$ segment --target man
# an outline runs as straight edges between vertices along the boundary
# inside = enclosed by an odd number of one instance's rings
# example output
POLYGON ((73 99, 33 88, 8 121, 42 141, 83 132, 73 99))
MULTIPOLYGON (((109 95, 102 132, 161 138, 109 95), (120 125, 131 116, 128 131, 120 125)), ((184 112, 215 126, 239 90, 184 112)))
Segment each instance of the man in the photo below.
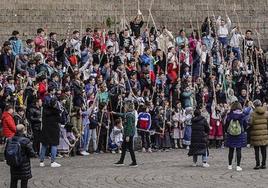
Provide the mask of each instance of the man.
POLYGON ((268 125, 267 127, 268 119, 268 115, 266 111, 265 107, 263 107, 261 101, 256 99, 253 103, 254 108, 255 107, 254 111, 251 116, 250 127, 250 137, 251 145, 254 146, 255 155, 256 165, 254 168, 255 170, 262 169, 266 169, 266 150, 268 143, 268 125), (259 153, 261 151, 262 158, 262 162, 260 165, 259 153))
POLYGON ((93 48, 93 43, 94 39, 93 38, 93 32, 91 28, 87 28, 86 30, 86 34, 82 39, 82 45, 86 46, 88 48, 93 48))
POLYGON ((5 151, 5 156, 8 164, 10 162, 9 159, 9 152, 11 148, 12 150, 11 146, 14 146, 17 141, 20 145, 21 151, 21 161, 19 166, 10 165, 11 179, 10 187, 13 188, 17 188, 18 180, 21 180, 21 188, 27 188, 28 182, 29 179, 32 178, 31 170, 30 157, 34 157, 36 155, 35 154, 32 148, 32 145, 29 139, 24 136, 25 130, 25 129, 24 125, 20 124, 16 126, 16 133, 14 137, 12 139, 8 140, 7 145, 5 151))
POLYGON ((30 123, 33 133, 33 147, 35 152, 38 153, 39 153, 40 147, 40 139, 41 131, 42 117, 41 112, 42 104, 42 100, 40 99, 36 99, 33 106, 29 109, 29 119, 30 123))
POLYGON ((127 113, 117 113, 113 112, 111 113, 121 116, 123 119, 124 117, 124 131, 123 136, 122 151, 120 159, 118 162, 113 165, 118 166, 123 166, 124 164, 124 160, 127 148, 129 151, 131 156, 132 162, 130 165, 130 167, 137 167, 136 159, 133 146, 133 138, 135 134, 135 121, 136 121, 135 117, 134 108, 134 104, 132 103, 127 103, 125 107, 127 113))
POLYGON ((2 115, 2 122, 3 132, 3 136, 7 138, 10 138, 14 136, 16 132, 16 126, 14 121, 13 116, 14 111, 12 106, 10 104, 9 107, 8 105, 2 115))
POLYGON ((19 39, 19 32, 15 30, 15 31, 12 32, 12 36, 9 40, 12 46, 12 53, 14 57, 15 57, 20 54, 23 50, 23 45, 21 39, 19 39))
POLYGON ((52 31, 49 35, 49 38, 47 42, 48 49, 51 50, 51 49, 56 50, 59 46, 59 44, 57 40, 57 33, 53 32, 52 31))

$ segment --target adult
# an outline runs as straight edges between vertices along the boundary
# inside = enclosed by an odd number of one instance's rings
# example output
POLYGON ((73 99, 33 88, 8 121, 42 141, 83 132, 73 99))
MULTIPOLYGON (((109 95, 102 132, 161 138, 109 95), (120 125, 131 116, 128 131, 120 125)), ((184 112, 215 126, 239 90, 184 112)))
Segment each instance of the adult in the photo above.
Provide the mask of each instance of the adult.
POLYGON ((254 146, 255 155, 256 165, 254 168, 255 170, 262 169, 266 169, 266 150, 268 143, 268 125, 267 127, 268 121, 268 115, 266 111, 265 107, 263 107, 261 101, 256 99, 253 103, 254 107, 255 107, 254 111, 251 115, 250 126, 250 142, 252 146, 254 146), (262 160, 261 166, 260 167, 260 162, 259 153, 261 150, 262 160))
POLYGON ((130 167, 137 167, 136 159, 133 146, 133 140, 135 133, 135 123, 136 119, 135 118, 134 105, 135 104, 131 103, 125 106, 127 113, 117 113, 113 112, 111 113, 121 116, 123 119, 124 117, 124 131, 123 136, 122 151, 121 155, 120 160, 116 163, 113 165, 119 166, 123 166, 124 164, 124 160, 127 149, 129 150, 131 156, 132 162, 130 165, 130 167))
POLYGON ((6 106, 5 110, 2 115, 2 122, 3 132, 3 136, 7 138, 10 138, 14 136, 16 132, 16 127, 15 122, 13 116, 14 111, 12 106, 11 105, 7 105, 9 106, 6 106))
POLYGON ((192 125, 191 142, 190 149, 188 154, 189 156, 193 156, 193 166, 197 166, 196 162, 197 164, 198 155, 201 155, 202 157, 203 167, 209 167, 209 164, 207 163, 208 149, 208 140, 209 126, 207 120, 201 115, 201 111, 198 109, 197 108, 194 112, 194 116, 192 119, 192 125))
POLYGON ((227 131, 226 146, 229 147, 228 161, 229 163, 228 169, 232 171, 232 163, 234 152, 235 148, 236 149, 236 153, 237 165, 236 170, 238 171, 242 171, 242 169, 240 166, 241 158, 242 156, 241 151, 242 147, 246 147, 247 143, 247 135, 245 131, 247 127, 245 116, 243 113, 241 104, 239 102, 235 102, 231 105, 231 109, 230 111, 227 115, 225 129, 226 133, 227 131), (237 135, 234 135, 232 130, 230 129, 236 129, 231 127, 236 127, 241 130, 240 131, 236 131, 237 135))
POLYGON ((49 145, 51 149, 51 167, 60 167, 61 165, 55 162, 55 160, 57 152, 57 145, 59 145, 60 131, 59 123, 60 123, 61 118, 60 114, 60 110, 57 107, 57 100, 54 98, 52 98, 49 104, 44 106, 44 108, 42 116, 42 120, 41 139, 41 144, 42 144, 40 156, 40 167, 44 167, 45 165, 44 161, 47 148, 48 148, 49 145))
POLYGON ((25 127, 21 124, 18 124, 16 128, 16 132, 15 136, 8 140, 5 152, 6 157, 8 146, 9 148, 9 143, 18 142, 20 143, 21 151, 21 165, 19 166, 10 166, 11 179, 10 188, 17 188, 18 180, 21 180, 21 188, 27 188, 28 182, 29 179, 32 178, 31 167, 30 161, 30 157, 34 157, 35 155, 34 151, 33 150, 32 145, 29 139, 24 136, 25 131, 25 127))

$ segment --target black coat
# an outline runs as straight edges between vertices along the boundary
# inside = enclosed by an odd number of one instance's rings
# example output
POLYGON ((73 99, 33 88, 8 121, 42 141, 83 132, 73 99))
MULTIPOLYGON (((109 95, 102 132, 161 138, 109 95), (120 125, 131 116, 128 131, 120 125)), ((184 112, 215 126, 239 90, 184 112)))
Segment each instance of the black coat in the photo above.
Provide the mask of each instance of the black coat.
POLYGON ((32 147, 32 144, 29 139, 25 137, 22 135, 17 134, 11 139, 19 139, 20 145, 21 145, 22 157, 22 165, 19 167, 10 166, 11 178, 14 179, 22 179, 24 180, 32 178, 31 170, 30 157, 34 157, 35 155, 35 153, 32 147))
POLYGON ((198 116, 193 118, 192 119, 192 127, 191 142, 190 149, 188 154, 189 156, 196 155, 205 155, 207 150, 208 136, 209 130, 209 126, 207 120, 202 116, 198 116))
POLYGON ((36 108, 38 107, 34 106, 30 108, 29 113, 29 118, 32 130, 36 131, 40 131, 41 129, 41 108, 36 108))
POLYGON ((59 145, 60 129, 59 122, 60 124, 61 118, 61 113, 59 109, 48 107, 44 107, 43 112, 42 122, 41 139, 41 143, 45 145, 51 145, 55 146, 59 145))

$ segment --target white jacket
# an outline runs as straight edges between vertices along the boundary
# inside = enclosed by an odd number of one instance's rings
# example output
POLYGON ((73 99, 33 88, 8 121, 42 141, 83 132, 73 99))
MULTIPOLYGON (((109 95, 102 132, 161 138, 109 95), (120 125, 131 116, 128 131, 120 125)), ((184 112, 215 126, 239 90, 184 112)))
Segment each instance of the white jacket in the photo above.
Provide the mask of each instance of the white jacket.
POLYGON ((231 27, 231 21, 229 17, 227 19, 227 23, 223 26, 221 26, 221 17, 219 16, 216 22, 217 22, 218 29, 217 31, 218 37, 227 37, 229 32, 229 30, 231 27))

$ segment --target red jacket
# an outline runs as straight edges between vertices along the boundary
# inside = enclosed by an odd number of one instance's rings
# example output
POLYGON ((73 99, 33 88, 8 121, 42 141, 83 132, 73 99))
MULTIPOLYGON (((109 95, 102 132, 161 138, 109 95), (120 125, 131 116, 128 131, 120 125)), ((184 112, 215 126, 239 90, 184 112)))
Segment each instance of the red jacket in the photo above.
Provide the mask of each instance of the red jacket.
POLYGON ((44 100, 45 95, 47 91, 46 87, 47 89, 47 84, 43 82, 40 82, 38 88, 38 94, 40 95, 38 95, 41 100, 44 101, 44 100))
POLYGON ((3 111, 2 118, 3 133, 3 137, 4 136, 8 138, 13 137, 15 135, 16 131, 16 126, 12 115, 9 113, 5 111, 4 113, 3 111))

